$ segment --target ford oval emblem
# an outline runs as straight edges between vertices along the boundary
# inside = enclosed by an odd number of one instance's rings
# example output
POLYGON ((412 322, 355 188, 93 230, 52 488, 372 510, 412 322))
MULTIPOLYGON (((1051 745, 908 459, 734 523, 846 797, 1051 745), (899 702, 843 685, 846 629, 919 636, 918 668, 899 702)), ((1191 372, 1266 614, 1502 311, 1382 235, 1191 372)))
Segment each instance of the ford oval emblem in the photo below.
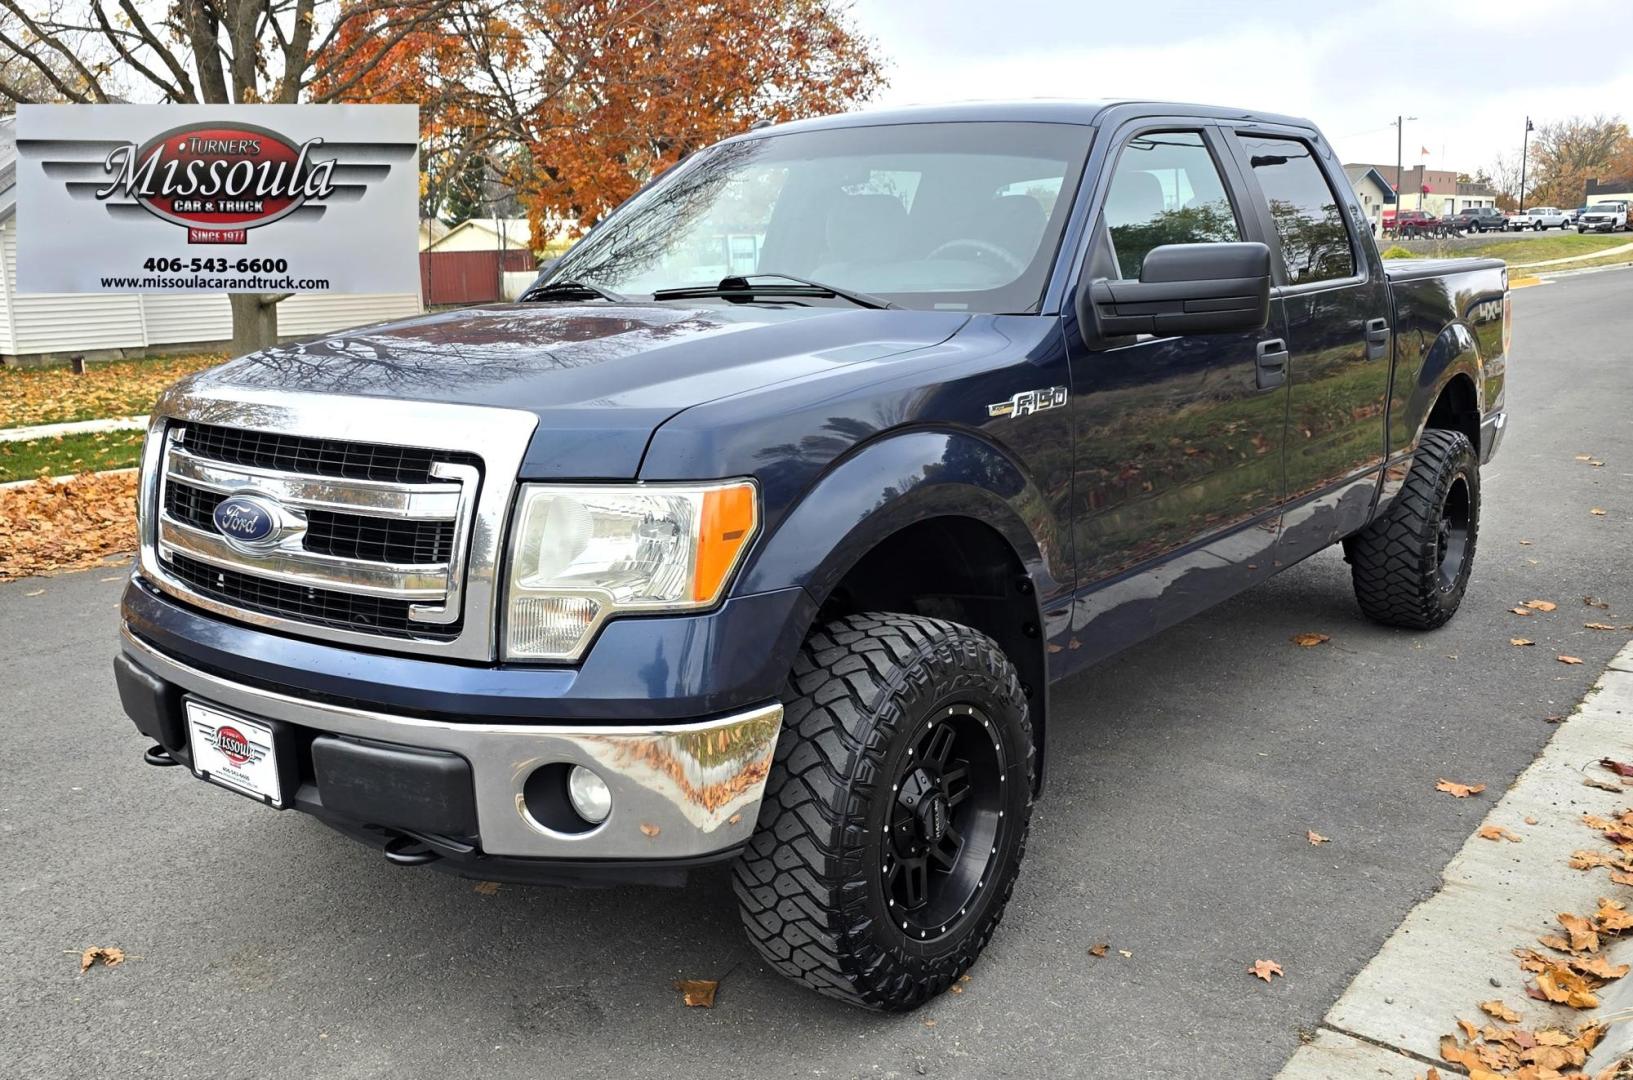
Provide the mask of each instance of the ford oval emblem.
POLYGON ((212 515, 213 522, 223 537, 235 546, 254 548, 265 546, 274 539, 278 529, 280 516, 276 505, 263 497, 247 495, 232 495, 218 503, 212 515))

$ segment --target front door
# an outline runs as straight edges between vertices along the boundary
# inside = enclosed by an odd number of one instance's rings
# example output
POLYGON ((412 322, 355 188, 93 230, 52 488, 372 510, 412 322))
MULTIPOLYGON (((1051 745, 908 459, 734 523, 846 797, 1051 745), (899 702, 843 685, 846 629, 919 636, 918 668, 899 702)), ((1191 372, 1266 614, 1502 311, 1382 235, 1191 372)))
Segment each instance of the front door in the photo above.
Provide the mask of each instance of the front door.
MULTIPOLYGON (((1076 334, 1070 335, 1075 456, 1073 517, 1080 596, 1073 619, 1080 662, 1087 662, 1215 603, 1270 572, 1282 486, 1282 450, 1287 392, 1279 371, 1266 376, 1260 353, 1280 354, 1279 314, 1273 307, 1270 326, 1260 331, 1161 337, 1145 335, 1114 347, 1090 351, 1076 334)), ((1081 287, 1098 278, 1138 279, 1145 255, 1162 244, 1260 240, 1261 231, 1232 193, 1235 175, 1220 133, 1202 124, 1194 129, 1134 129, 1120 134, 1081 287)))
POLYGON ((1290 392, 1285 458, 1287 507, 1284 511, 1279 562, 1295 562, 1364 526, 1370 516, 1385 451, 1385 418, 1391 378, 1391 311, 1388 286, 1372 245, 1360 243, 1354 225, 1360 213, 1333 180, 1331 166, 1308 136, 1269 129, 1239 129, 1234 134, 1235 149, 1270 242, 1285 322, 1290 392))

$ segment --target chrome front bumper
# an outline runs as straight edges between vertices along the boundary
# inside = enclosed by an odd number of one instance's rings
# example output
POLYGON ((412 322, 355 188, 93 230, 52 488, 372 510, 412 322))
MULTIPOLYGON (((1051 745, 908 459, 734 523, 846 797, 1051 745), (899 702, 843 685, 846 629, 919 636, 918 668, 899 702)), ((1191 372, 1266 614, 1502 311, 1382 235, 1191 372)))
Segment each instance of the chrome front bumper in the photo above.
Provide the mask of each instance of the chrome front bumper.
POLYGON ((481 850, 488 855, 521 858, 577 860, 661 860, 693 858, 738 846, 751 836, 782 720, 783 706, 774 703, 714 720, 691 724, 578 727, 454 722, 388 714, 300 698, 245 685, 191 667, 160 652, 124 627, 121 634, 126 653, 155 675, 212 704, 318 731, 413 748, 451 752, 465 758, 472 770, 481 850), (592 767, 612 789, 612 812, 604 823, 586 832, 560 832, 541 825, 530 815, 523 797, 524 785, 537 768, 557 762, 592 767))

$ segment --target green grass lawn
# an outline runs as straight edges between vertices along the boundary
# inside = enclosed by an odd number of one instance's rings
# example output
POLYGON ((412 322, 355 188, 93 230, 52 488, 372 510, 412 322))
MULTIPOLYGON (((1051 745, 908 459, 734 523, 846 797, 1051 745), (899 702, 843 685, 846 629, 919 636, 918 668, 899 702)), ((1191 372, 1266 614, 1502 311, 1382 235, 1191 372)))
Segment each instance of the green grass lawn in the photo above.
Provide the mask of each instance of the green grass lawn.
POLYGON ((0 443, 0 482, 30 479, 43 474, 52 476, 130 467, 138 464, 145 432, 140 430, 69 435, 57 438, 0 443))
POLYGON ((1578 256, 1588 257, 1600 251, 1633 243, 1633 234, 1578 234, 1572 233, 1548 233, 1517 240, 1487 242, 1468 249, 1457 251, 1456 255, 1487 256, 1502 259, 1511 265, 1578 256))

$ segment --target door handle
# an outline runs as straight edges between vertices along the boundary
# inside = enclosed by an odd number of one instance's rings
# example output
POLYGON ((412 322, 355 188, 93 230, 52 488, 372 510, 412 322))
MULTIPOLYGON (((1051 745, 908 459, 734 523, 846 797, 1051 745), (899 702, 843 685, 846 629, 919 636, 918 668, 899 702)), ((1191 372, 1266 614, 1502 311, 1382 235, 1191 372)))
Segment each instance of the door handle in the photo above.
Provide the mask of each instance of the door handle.
POLYGON ((1388 321, 1382 318, 1370 319, 1365 325, 1366 333, 1366 358, 1370 360, 1382 358, 1390 340, 1390 327, 1388 321))
POLYGON ((1273 389, 1285 383, 1288 360, 1288 352, 1284 339, 1273 339, 1258 343, 1256 351, 1256 383, 1259 390, 1273 389))

